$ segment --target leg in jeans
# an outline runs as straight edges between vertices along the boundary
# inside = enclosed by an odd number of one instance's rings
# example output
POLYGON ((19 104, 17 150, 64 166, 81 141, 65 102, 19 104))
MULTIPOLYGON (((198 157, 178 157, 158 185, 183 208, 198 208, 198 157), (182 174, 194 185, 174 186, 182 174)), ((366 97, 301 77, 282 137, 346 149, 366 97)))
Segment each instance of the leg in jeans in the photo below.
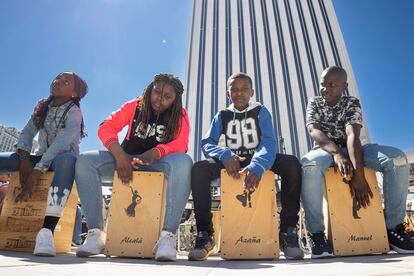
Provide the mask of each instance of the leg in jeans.
POLYGON ((3 152, 1 153, 0 154, 0 172, 9 172, 18 171, 20 166, 20 159, 17 153, 7 152, 3 152))
MULTIPOLYGON (((3 152, 1 153, 0 154, 0 172, 11 172, 18 171, 20 167, 20 159, 17 153, 11 152, 3 152)), ((41 157, 42 156, 36 156, 30 155, 30 159, 33 165, 33 166, 38 162, 40 161, 41 157)))
POLYGON ((220 171, 224 168, 223 164, 219 161, 215 159, 209 159, 201 161, 194 164, 191 174, 191 184, 195 215, 197 227, 197 231, 207 231, 210 235, 214 230, 212 226, 211 201, 211 196, 210 185, 211 181, 220 177, 220 171))
POLYGON ((383 177, 383 190, 384 196, 385 214, 387 229, 394 229, 397 225, 402 223, 405 216, 406 205, 406 201, 408 190, 409 169, 407 159, 404 153, 397 148, 375 144, 368 144, 363 146, 364 156, 364 166, 373 169, 382 173, 383 177))
POLYGON ((184 153, 172 153, 149 165, 143 166, 139 166, 145 171, 162 171, 167 176, 168 180, 165 216, 163 230, 174 233, 175 234, 178 228, 181 218, 183 212, 189 196, 191 185, 190 181, 191 179, 191 170, 193 163, 191 157, 184 153))
MULTIPOLYGON (((97 228, 103 230, 102 205, 102 194, 101 183, 106 182, 111 183, 113 180, 113 176, 115 168, 115 161, 111 153, 107 151, 91 151, 83 154, 79 157, 76 166, 76 181, 78 184, 79 195, 87 222, 89 229, 97 228)), ((142 166, 142 170, 149 171, 161 171, 165 173, 168 179, 166 214, 164 224, 164 230, 175 233, 179 224, 181 216, 186 204, 190 190, 190 176, 192 161, 190 157, 183 153, 174 153, 166 156, 150 165, 142 166)))
POLYGON ((282 208, 280 218, 281 222, 280 225, 280 231, 286 233, 288 227, 292 227, 296 228, 298 220, 298 214, 300 206, 300 197, 302 180, 301 178, 302 172, 301 165, 298 159, 294 155, 277 154, 275 161, 271 169, 272 171, 280 176, 282 180, 281 183, 281 204, 282 208))
POLYGON ((56 156, 51 165, 50 169, 54 172, 54 176, 51 185, 49 189, 47 203, 46 212, 46 216, 51 216, 60 218, 69 196, 73 185, 75 174, 75 166, 77 157, 72 153, 65 152, 60 154, 56 156))
MULTIPOLYGON (((74 173, 76 158, 74 154, 66 152, 58 155, 53 161, 51 165, 50 170, 55 172, 48 195, 46 211, 46 216, 43 227, 49 228, 52 232, 61 216, 72 187, 74 178, 74 173)), ((0 153, 0 171, 18 171, 20 166, 20 157, 15 153, 0 153)), ((40 161, 41 156, 32 156, 31 154, 30 159, 33 165, 40 161)))
MULTIPOLYGON (((8 152, 4 152, 0 153, 0 173, 8 173, 19 170, 20 165, 20 161, 19 157, 16 153, 8 152)), ((2 209, 2 208, 7 191, 8 184, 3 186, 0 186, 0 214, 2 209)))
POLYGON ((302 165, 302 187, 301 196, 305 212, 305 216, 307 228, 310 233, 323 232, 325 231, 323 216, 323 211, 322 209, 325 180, 325 172, 333 162, 333 157, 327 152, 319 148, 318 149, 312 150, 303 157, 301 161, 302 165))
POLYGON ((89 229, 98 229, 103 230, 102 203, 102 192, 101 183, 104 182, 112 183, 115 169, 115 161, 111 153, 107 151, 89 151, 80 155, 76 163, 76 171, 75 178, 77 185, 79 197, 81 202, 83 211, 85 215, 87 223, 89 229))
POLYGON ((87 223, 88 227, 88 234, 83 244, 76 249, 76 255, 79 257, 87 257, 93 255, 100 254, 105 244, 106 238, 106 234, 102 231, 104 227, 103 222, 102 208, 103 204, 102 191, 101 185, 103 182, 112 184, 115 168, 115 161, 111 153, 107 151, 89 151, 80 155, 76 163, 76 168, 75 179, 77 184, 78 192, 87 223))
POLYGON ((76 212, 74 230, 73 229, 72 243, 79 245, 82 243, 81 233, 82 235, 82 211, 80 206, 78 204, 76 212))

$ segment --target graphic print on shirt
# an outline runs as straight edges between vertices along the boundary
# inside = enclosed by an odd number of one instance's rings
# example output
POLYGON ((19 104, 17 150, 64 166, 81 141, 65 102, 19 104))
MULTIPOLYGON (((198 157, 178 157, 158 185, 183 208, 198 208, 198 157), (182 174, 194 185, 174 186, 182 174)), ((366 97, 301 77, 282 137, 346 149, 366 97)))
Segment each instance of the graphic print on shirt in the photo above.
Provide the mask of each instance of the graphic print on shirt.
MULTIPOLYGON (((361 105, 358 99, 352 96, 342 96, 339 102, 333 107, 327 105, 321 96, 317 96, 310 99, 308 105, 306 113, 306 124, 318 124, 322 131, 337 145, 341 147, 346 147, 347 138, 346 131, 346 126, 349 124, 357 124, 362 126, 363 122, 361 105)), ((315 141, 314 143, 315 147, 317 145, 315 141)))
POLYGON ((227 147, 235 154, 250 159, 253 155, 260 142, 261 131, 259 124, 259 113, 262 107, 263 106, 258 106, 245 112, 234 112, 228 109, 221 112, 222 128, 222 132, 225 136, 225 142, 227 147))
POLYGON ((142 123, 139 123, 134 131, 134 137, 136 137, 140 139, 146 139, 155 135, 157 137, 155 137, 158 142, 161 142, 165 131, 165 126, 163 125, 157 125, 155 122, 146 126, 148 127, 145 130, 142 123))
POLYGON ((226 136, 228 137, 227 142, 228 147, 233 150, 237 150, 243 148, 247 150, 248 154, 252 154, 256 148, 258 146, 259 142, 256 124, 255 120, 252 118, 248 118, 244 120, 236 120, 228 122, 226 136))

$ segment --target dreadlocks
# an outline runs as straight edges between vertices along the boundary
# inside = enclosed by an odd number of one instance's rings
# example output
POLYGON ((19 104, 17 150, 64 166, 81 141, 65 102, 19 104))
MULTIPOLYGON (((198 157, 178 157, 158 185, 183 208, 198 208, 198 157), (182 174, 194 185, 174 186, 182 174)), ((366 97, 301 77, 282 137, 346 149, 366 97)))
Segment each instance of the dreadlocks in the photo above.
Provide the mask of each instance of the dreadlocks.
MULTIPOLYGON (((35 126, 40 129, 44 127, 44 124, 49 107, 49 104, 53 101, 53 96, 50 96, 46 99, 41 99, 36 105, 33 112, 32 116, 35 126)), ((63 74, 71 74, 74 78, 74 88, 76 92, 77 96, 71 99, 73 103, 80 107, 80 103, 81 99, 85 96, 88 90, 88 87, 85 81, 80 76, 73 72, 65 72, 58 74, 55 79, 59 78, 63 74)), ((86 135, 84 129, 84 123, 82 118, 81 129, 81 136, 83 139, 86 135)), ((50 86, 50 90, 52 90, 53 82, 50 86)))
POLYGON ((180 80, 175 76, 171 74, 165 73, 161 73, 156 75, 155 75, 153 80, 146 88, 143 93, 143 97, 140 108, 140 113, 138 119, 139 123, 140 121, 144 129, 147 129, 151 115, 151 107, 150 98, 151 92, 155 84, 162 83, 170 85, 174 87, 176 93, 176 97, 172 105, 169 109, 165 111, 165 115, 164 118, 168 118, 165 123, 166 123, 166 129, 162 138, 162 143, 166 143, 174 139, 176 133, 178 133, 180 129, 176 127, 179 125, 179 120, 181 116, 182 108, 182 96, 184 89, 182 84, 180 80))

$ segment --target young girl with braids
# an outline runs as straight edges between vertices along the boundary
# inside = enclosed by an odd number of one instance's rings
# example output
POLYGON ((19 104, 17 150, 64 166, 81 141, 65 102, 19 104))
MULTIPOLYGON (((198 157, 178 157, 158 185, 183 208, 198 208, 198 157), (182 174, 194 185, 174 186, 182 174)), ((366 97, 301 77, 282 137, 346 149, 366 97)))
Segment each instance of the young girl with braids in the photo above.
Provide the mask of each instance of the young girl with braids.
POLYGON ((185 153, 188 147, 189 129, 189 121, 187 112, 182 106, 183 85, 179 79, 171 74, 162 73, 155 76, 153 80, 144 91, 142 96, 127 102, 119 109, 111 114, 100 126, 98 134, 103 144, 109 151, 93 151, 82 153, 76 164, 76 180, 79 194, 89 230, 85 243, 76 250, 77 256, 84 257, 99 254, 104 247, 106 236, 104 229, 102 213, 102 199, 101 182, 113 182, 114 171, 116 170, 119 177, 129 191, 128 185, 132 180, 133 167, 148 171, 163 171, 168 179, 168 184, 166 200, 166 211, 163 230, 157 243, 155 259, 174 261, 176 257, 176 232, 190 192, 190 180, 192 164, 192 159, 185 153), (121 144, 118 140, 118 133, 126 126, 128 126, 128 133, 121 144))
POLYGON ((4 172, 19 171, 20 175, 21 192, 16 197, 15 202, 28 201, 34 188, 42 173, 49 171, 54 171, 54 176, 49 190, 45 217, 43 225, 36 238, 34 254, 41 256, 55 256, 55 250, 53 238, 53 231, 61 216, 74 181, 76 160, 79 153, 79 146, 80 140, 84 135, 84 127, 82 113, 80 107, 80 102, 87 92, 87 84, 80 76, 72 72, 62 72, 54 79, 50 87, 50 95, 47 99, 43 99, 38 102, 30 119, 22 131, 16 146, 16 153, 0 153, 0 171, 4 172), (35 153, 31 155, 33 139, 38 132, 38 142, 39 146, 35 153))

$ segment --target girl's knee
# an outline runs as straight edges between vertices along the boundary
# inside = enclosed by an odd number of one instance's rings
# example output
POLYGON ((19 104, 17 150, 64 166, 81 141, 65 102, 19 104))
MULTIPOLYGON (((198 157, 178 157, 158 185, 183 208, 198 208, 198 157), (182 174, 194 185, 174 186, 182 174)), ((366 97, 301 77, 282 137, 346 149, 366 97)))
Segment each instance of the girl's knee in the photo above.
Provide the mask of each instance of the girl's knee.
POLYGON ((184 153, 176 153, 172 155, 171 156, 172 160, 169 161, 172 163, 174 164, 172 165, 179 166, 180 168, 187 169, 191 169, 191 168, 193 165, 193 161, 189 155, 184 153))
POLYGON ((74 169, 77 159, 77 157, 70 153, 64 153, 57 156, 54 161, 55 163, 56 169, 63 169, 65 170, 70 169, 74 169))
POLYGON ((92 160, 90 155, 89 155, 87 151, 86 153, 82 153, 77 159, 76 162, 76 170, 81 170, 90 167, 91 163, 92 165, 92 160))
POLYGON ((85 158, 85 156, 81 154, 78 158, 75 165, 76 171, 81 170, 87 166, 89 162, 87 158, 85 158))

